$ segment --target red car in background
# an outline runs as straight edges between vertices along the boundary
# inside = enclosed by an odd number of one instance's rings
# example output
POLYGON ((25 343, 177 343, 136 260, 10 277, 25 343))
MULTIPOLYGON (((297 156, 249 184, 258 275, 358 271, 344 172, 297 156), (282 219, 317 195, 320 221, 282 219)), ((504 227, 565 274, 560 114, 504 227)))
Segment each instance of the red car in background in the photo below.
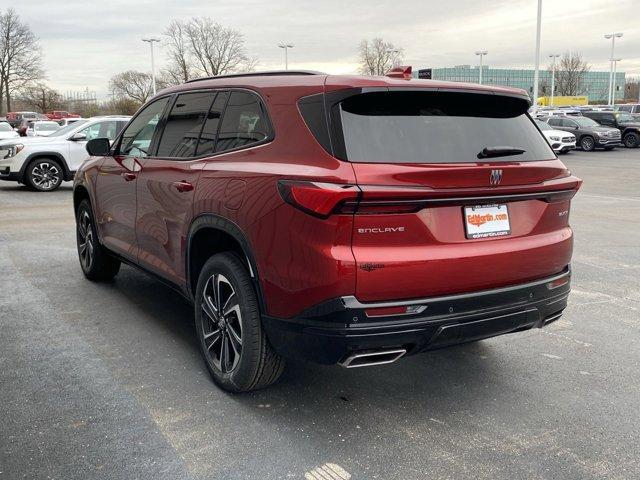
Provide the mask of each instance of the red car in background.
POLYGON ((412 79, 407 70, 397 69, 385 77, 340 76, 288 71, 201 79, 162 91, 142 107, 111 146, 107 139, 93 139, 86 145, 91 156, 76 173, 74 188, 78 250, 82 271, 90 280, 111 280, 125 261, 173 286, 194 304, 196 331, 204 360, 215 382, 228 391, 246 391, 269 385, 279 377, 286 357, 356 367, 393 362, 404 355, 546 325, 560 317, 569 296, 573 239, 569 221, 570 201, 582 183, 557 158, 527 112, 531 101, 524 91, 501 87, 412 79))
POLYGON ((45 113, 46 117, 51 120, 58 120, 66 118, 80 118, 80 115, 76 114, 73 114, 66 111, 65 111, 56 110, 45 113))

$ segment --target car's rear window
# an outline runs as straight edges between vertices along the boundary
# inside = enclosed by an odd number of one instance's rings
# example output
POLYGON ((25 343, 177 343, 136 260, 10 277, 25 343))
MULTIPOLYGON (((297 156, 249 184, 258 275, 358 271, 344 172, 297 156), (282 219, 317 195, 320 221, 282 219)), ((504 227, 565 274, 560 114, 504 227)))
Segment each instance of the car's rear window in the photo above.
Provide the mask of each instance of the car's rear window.
POLYGON ((364 93, 347 98, 338 105, 347 160, 354 162, 387 163, 452 163, 477 162, 479 153, 485 148, 498 147, 511 147, 524 150, 521 154, 490 158, 493 161, 528 161, 552 159, 556 156, 526 113, 528 105, 523 99, 499 95, 451 92, 427 92, 401 91, 364 93))

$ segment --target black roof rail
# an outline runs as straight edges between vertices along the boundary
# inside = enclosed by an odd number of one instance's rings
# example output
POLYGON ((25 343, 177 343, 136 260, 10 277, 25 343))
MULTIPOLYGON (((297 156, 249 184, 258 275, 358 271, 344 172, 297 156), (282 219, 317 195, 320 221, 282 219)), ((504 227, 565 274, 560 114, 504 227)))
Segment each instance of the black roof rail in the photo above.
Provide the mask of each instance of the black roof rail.
POLYGON ((189 80, 184 83, 191 83, 200 81, 227 78, 247 77, 262 76, 282 76, 289 75, 293 76, 302 75, 326 75, 322 72, 309 70, 282 70, 280 71, 276 70, 274 71, 252 72, 231 74, 215 76, 205 77, 189 80))

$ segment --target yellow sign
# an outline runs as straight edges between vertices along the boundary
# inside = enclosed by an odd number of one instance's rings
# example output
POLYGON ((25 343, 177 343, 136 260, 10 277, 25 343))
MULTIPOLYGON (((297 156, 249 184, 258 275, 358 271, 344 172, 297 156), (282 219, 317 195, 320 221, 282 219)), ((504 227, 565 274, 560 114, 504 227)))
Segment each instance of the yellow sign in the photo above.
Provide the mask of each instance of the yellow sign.
MULTIPOLYGON (((564 106, 577 106, 588 105, 588 96, 554 96, 553 101, 553 106, 557 107, 564 106)), ((551 106, 551 98, 549 95, 544 97, 539 97, 537 104, 543 106, 551 106)))

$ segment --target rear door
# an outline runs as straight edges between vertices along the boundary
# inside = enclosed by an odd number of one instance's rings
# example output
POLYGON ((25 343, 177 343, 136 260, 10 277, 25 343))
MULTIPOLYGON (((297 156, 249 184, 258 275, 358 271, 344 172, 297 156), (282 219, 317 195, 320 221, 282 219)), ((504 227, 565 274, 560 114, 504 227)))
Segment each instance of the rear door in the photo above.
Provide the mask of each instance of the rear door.
POLYGON ((207 139, 215 138, 222 109, 226 100, 226 94, 213 91, 181 93, 175 97, 170 112, 162 126, 162 133, 152 156, 147 157, 137 182, 137 203, 136 228, 139 247, 139 264, 181 286, 185 279, 185 266, 184 257, 187 231, 189 226, 194 192, 206 156, 214 150, 206 139, 199 143, 201 135, 207 139))
POLYGON ((335 143, 337 155, 352 163, 362 196, 354 217, 353 251, 358 267, 356 295, 362 301, 414 298, 473 291, 520 283, 561 272, 570 261, 572 236, 567 222, 570 197, 579 183, 558 160, 527 114, 528 102, 524 98, 465 92, 391 90, 357 94, 330 107, 332 124, 342 135, 335 143))

